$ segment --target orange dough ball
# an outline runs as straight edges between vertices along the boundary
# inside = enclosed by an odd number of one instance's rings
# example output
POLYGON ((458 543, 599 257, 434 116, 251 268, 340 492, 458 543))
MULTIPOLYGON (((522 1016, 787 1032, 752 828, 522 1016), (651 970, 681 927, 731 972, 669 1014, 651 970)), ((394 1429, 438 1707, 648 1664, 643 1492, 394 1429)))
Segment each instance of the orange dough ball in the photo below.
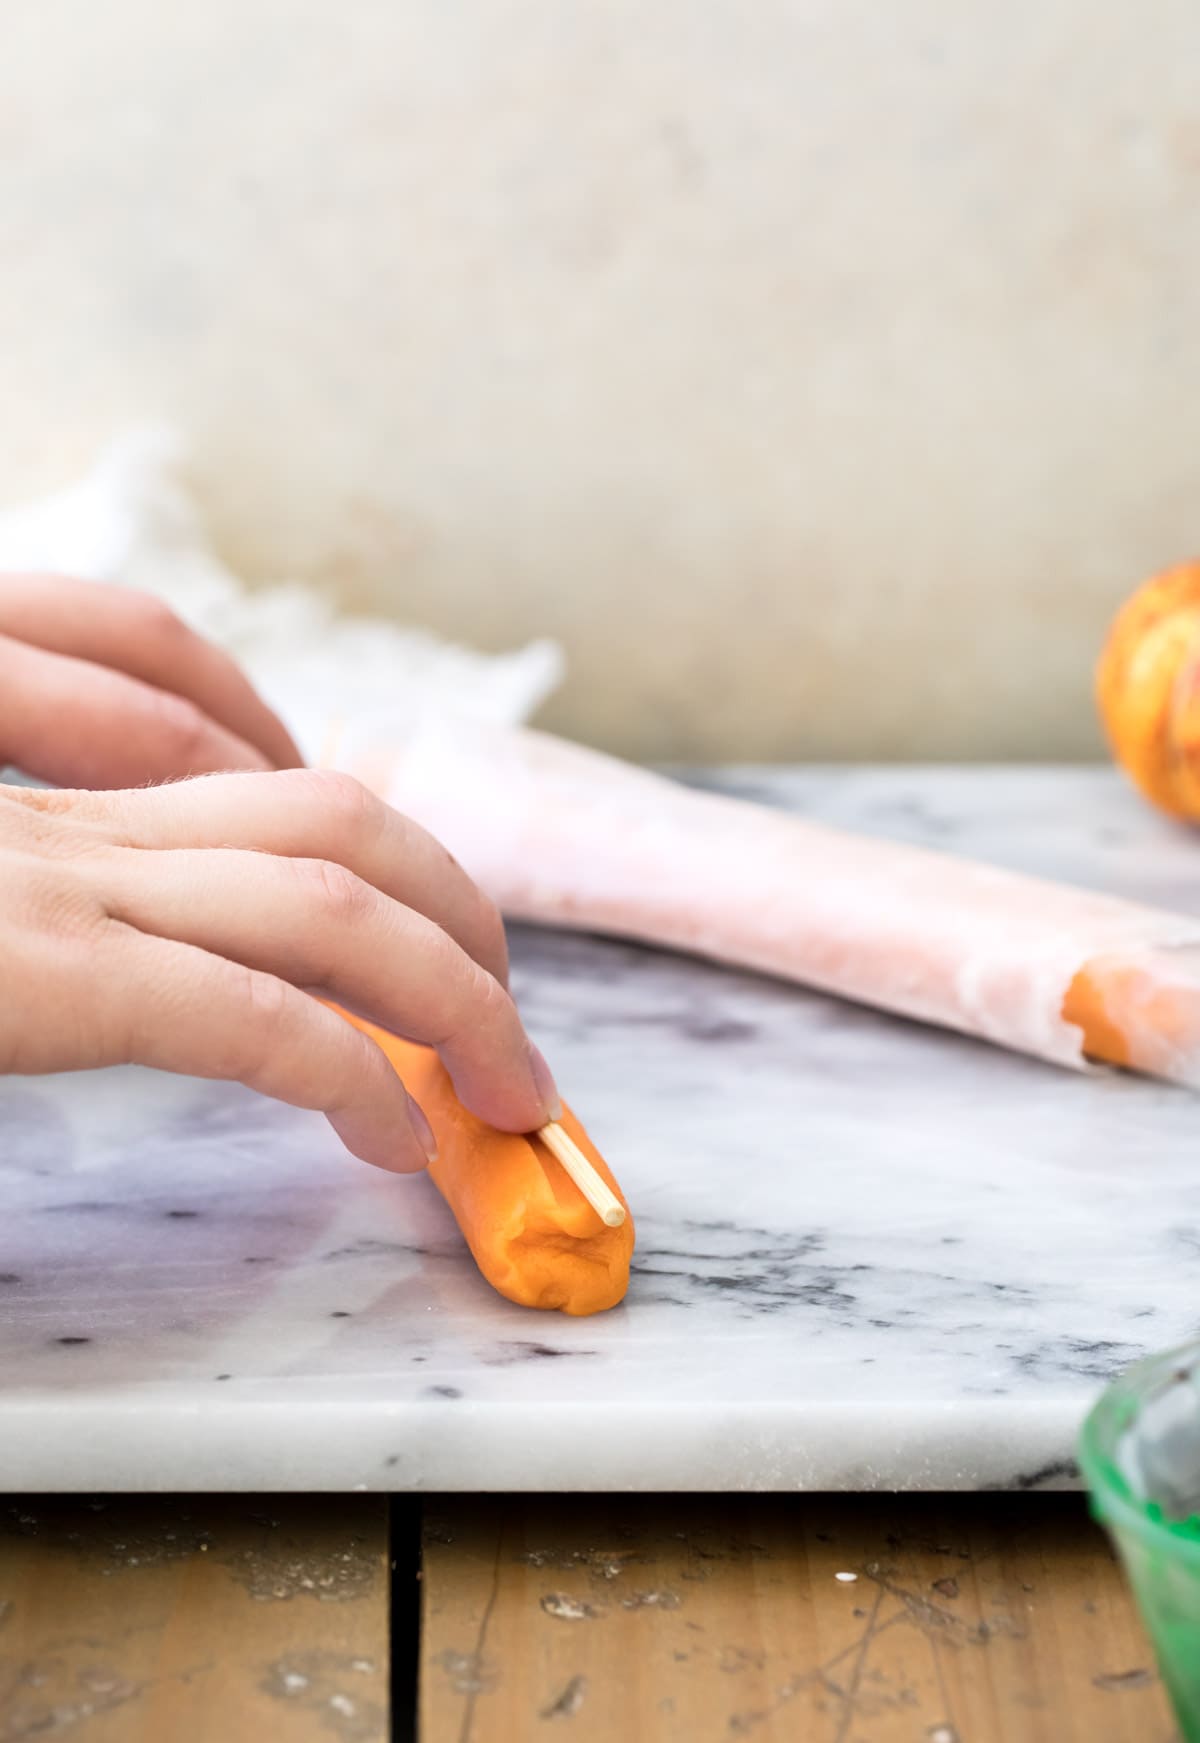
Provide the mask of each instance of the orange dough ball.
POLYGON ((1166 811, 1179 817, 1200 821, 1200 560, 1173 567, 1145 583, 1119 611, 1111 628, 1095 674, 1098 707, 1114 756, 1146 797, 1166 811))

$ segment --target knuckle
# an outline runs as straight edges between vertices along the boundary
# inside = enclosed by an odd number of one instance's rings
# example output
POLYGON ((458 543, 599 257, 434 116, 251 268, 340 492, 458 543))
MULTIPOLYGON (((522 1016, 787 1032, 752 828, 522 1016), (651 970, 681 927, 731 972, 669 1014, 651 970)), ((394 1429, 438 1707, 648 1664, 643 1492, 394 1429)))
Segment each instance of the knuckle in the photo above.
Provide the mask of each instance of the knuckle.
POLYGON ((108 921, 101 898, 85 878, 71 875, 69 868, 61 864, 39 866, 23 877, 19 905, 27 924, 44 936, 72 940, 91 935, 108 921))
POLYGON ((82 794, 70 790, 0 787, 0 850, 33 856, 35 862, 56 862, 62 864, 108 856, 113 846, 113 828, 106 815, 112 808, 111 794, 82 794))
POLYGON ((79 807, 80 793, 70 789, 44 788, 5 785, 0 788, 0 800, 4 805, 4 826, 5 832, 17 825, 22 818, 31 823, 34 818, 67 818, 79 807))
POLYGON ((252 1022, 267 1032, 275 1031, 286 1020, 290 1001, 289 990, 284 982, 271 975, 238 966, 242 982, 241 993, 243 1005, 252 1022))
POLYGON ((336 770, 285 770, 280 778, 288 781, 311 808, 322 828, 338 839, 356 840, 377 831, 383 811, 382 802, 355 777, 336 770))
POLYGON ((309 880, 309 887, 317 903, 327 915, 342 924, 349 924, 364 918, 374 906, 373 893, 369 885, 346 867, 336 862, 317 860, 301 863, 305 868, 301 875, 309 880))
POLYGON ((117 596, 128 615, 133 629, 144 639, 173 644, 190 637, 191 633, 176 612, 159 597, 130 588, 118 589, 117 596))
POLYGON ((508 993, 494 975, 466 953, 452 947, 449 953, 448 976, 451 986, 455 1030, 461 1032, 508 1027, 515 1019, 515 1007, 508 993))
POLYGON ((213 733, 209 721, 198 707, 186 699, 167 692, 155 692, 148 706, 151 718, 149 724, 158 741, 180 768, 209 768, 213 760, 213 733))
POLYGON ((281 980, 239 964, 232 964, 226 987, 231 1006, 237 1010, 240 1019, 227 1030, 222 1058, 219 1062, 219 1075, 238 1079, 253 1087, 263 1080, 286 1037, 287 1022, 290 1014, 289 988, 281 980))
MULTIPOLYGON (((0 919, 5 941, 0 953, 7 972, 0 972, 0 980, 10 997, 34 990, 49 965, 91 976, 89 965, 109 923, 102 875, 96 862, 99 843, 92 831, 78 829, 53 814, 6 803, 0 805, 0 919)), ((67 1006, 61 1012, 66 1022, 67 1006)))

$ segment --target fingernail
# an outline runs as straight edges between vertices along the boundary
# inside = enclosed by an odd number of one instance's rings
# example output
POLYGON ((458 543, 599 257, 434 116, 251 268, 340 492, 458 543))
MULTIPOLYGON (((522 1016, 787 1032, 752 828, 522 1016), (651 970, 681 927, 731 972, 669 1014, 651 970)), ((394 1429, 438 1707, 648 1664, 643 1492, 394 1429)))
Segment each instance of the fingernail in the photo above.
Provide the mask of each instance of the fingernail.
POLYGON ((562 1116, 562 1105, 553 1075, 544 1057, 538 1048, 531 1043, 529 1049, 533 1078, 538 1095, 545 1107, 547 1120, 558 1121, 562 1116))
POLYGON ((410 1124, 430 1163, 436 1162, 438 1156, 438 1144, 433 1130, 420 1105, 410 1098, 408 1105, 410 1124))

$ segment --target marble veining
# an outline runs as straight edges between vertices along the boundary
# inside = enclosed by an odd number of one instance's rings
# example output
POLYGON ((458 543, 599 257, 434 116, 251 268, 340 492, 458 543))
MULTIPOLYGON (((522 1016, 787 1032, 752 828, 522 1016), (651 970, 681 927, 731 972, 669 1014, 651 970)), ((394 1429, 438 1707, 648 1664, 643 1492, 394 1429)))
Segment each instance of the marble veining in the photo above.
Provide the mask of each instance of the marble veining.
MULTIPOLYGON (((482 1283, 432 1185, 373 1172, 345 1156, 322 1121, 231 1088, 133 1071, 0 1083, 0 1486, 10 1488, 547 1488, 1032 1487, 1072 1482, 1075 1428, 1099 1386, 1130 1359, 1200 1333, 1200 1184, 1196 1162, 1200 1101, 1182 1090, 1106 1073, 1080 1076, 783 985, 624 943, 517 929, 514 982, 529 1024, 629 1190, 640 1235, 629 1297, 619 1310, 584 1322, 519 1310, 482 1283)), ((1108 770, 963 769, 689 772, 696 779, 841 822, 1196 911, 1200 910, 1200 844, 1149 814, 1108 770)))

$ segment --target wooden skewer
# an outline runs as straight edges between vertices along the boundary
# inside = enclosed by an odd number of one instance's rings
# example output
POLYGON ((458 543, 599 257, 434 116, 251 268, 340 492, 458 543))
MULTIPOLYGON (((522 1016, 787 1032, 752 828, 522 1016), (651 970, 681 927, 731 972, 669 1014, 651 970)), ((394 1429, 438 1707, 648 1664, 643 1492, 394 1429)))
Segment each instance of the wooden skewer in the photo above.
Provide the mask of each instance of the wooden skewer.
POLYGON ((624 1207, 588 1159, 560 1124, 551 1121, 535 1133, 561 1164, 604 1223, 611 1228, 623 1226, 626 1215, 624 1207))

